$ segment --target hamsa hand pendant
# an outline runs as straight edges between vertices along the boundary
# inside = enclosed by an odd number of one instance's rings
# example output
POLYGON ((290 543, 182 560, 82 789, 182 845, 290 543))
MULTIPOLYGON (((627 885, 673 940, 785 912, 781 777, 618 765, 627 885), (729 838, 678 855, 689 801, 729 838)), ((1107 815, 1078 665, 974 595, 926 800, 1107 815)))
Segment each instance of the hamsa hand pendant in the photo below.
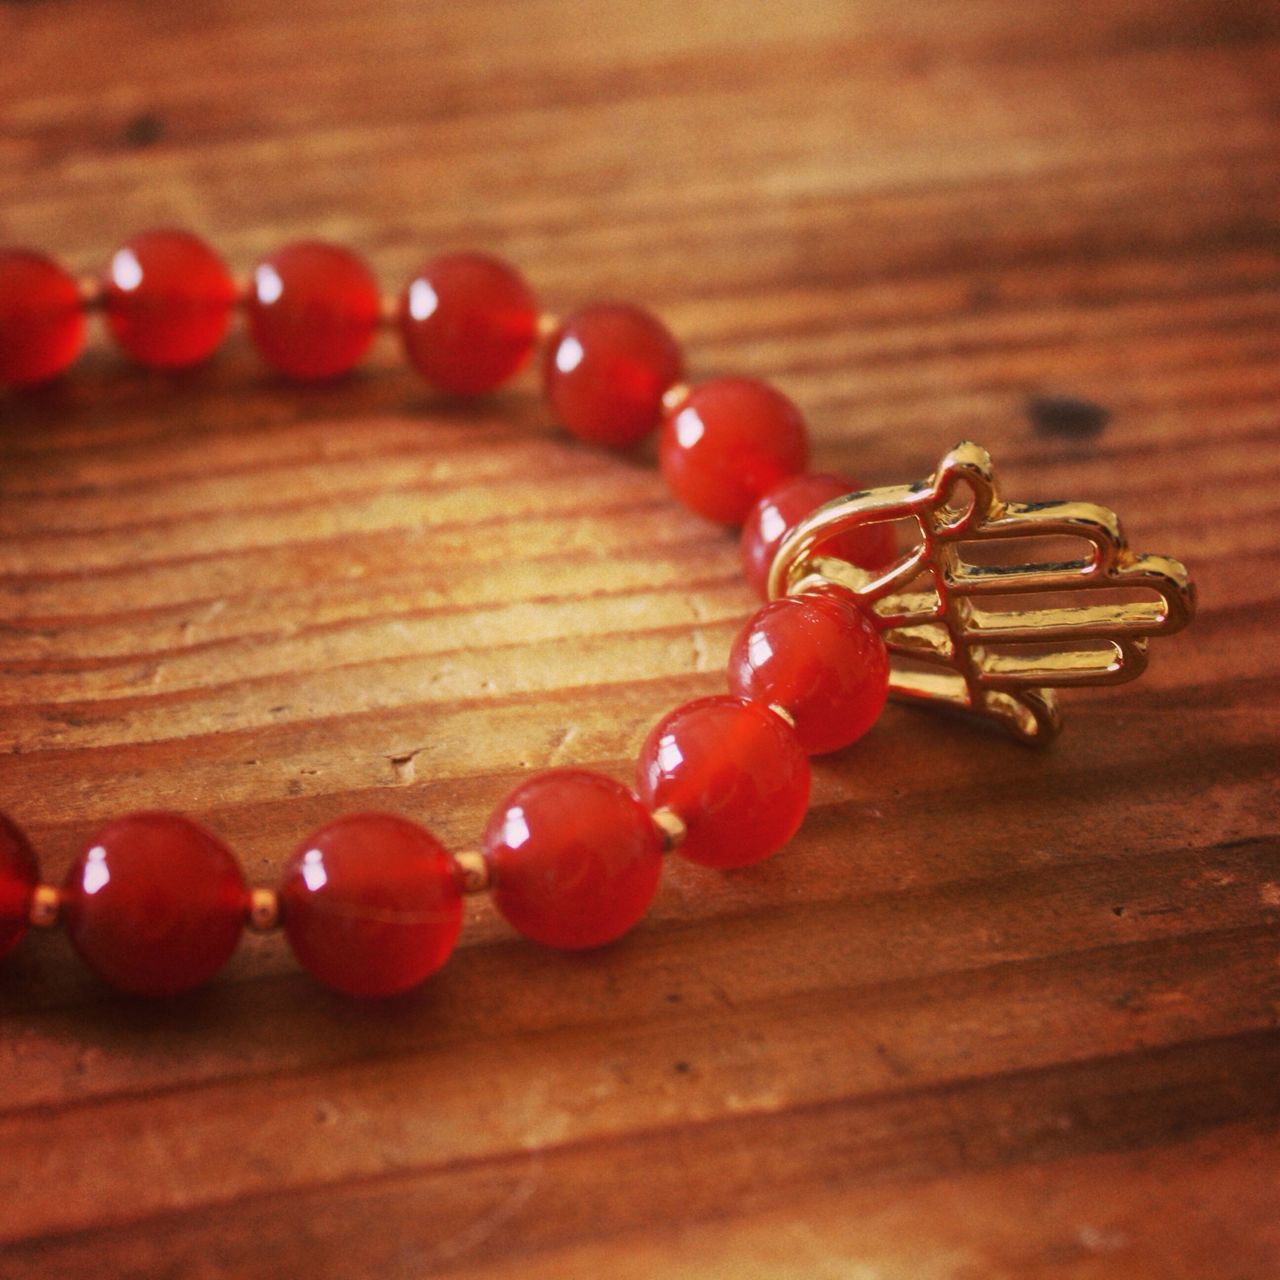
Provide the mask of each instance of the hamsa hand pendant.
POLYGON ((914 485, 855 492, 824 505, 794 528, 779 547, 768 576, 770 597, 838 586, 850 590, 879 626, 891 659, 890 692, 897 697, 962 710, 996 721, 1024 742, 1045 743, 1061 729, 1053 687, 1111 684, 1134 679, 1146 668, 1148 639, 1186 627, 1195 612, 1195 592, 1184 566, 1170 557, 1132 552, 1112 510, 1082 502, 1016 503, 1000 498, 988 451, 968 441, 947 452, 933 476, 914 485), (909 548, 888 569, 869 571, 821 553, 824 542, 853 527, 886 522, 906 526, 909 548))

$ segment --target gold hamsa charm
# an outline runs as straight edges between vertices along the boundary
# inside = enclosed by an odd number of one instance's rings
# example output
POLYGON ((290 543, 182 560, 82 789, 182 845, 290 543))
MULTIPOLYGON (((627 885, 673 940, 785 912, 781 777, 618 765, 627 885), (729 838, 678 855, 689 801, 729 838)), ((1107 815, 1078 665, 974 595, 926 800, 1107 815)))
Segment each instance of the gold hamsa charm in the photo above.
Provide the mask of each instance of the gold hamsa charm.
POLYGON ((1047 743, 1060 729, 1060 718, 1052 687, 1118 683, 1136 678, 1145 669, 1148 638, 1172 633, 1189 624, 1195 610, 1195 593, 1184 566, 1168 557, 1132 553, 1113 511, 1081 502, 1014 503, 999 498, 988 451, 968 441, 947 452, 934 475, 916 485, 855 492, 826 504, 797 525, 778 548, 769 575, 770 598, 839 584, 854 594, 879 625, 891 659, 890 689, 893 696, 963 710, 997 721, 1024 742, 1047 743), (887 568, 870 572, 820 552, 831 539, 858 526, 906 522, 912 547, 887 568), (1029 559, 1023 547, 1039 542, 1047 553, 1029 559))

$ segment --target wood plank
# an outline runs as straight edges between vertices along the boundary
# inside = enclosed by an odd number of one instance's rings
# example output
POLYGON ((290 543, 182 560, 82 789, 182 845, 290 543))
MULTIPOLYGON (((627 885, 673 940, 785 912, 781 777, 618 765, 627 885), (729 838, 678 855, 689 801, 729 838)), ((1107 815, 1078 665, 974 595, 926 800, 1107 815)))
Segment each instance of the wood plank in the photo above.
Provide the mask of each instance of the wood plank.
MULTIPOLYGON (((553 1276, 1085 1280, 1255 1280, 1279 1272, 1280 862, 1277 476, 1280 472, 1280 16, 1242 0, 1108 0, 903 6, 886 0, 583 7, 556 0, 426 7, 408 0, 233 1, 207 6, 0 4, 1 243, 31 243, 87 273, 132 229, 176 222, 208 235, 238 271, 294 237, 332 237, 365 252, 388 292, 431 252, 476 245, 518 261, 552 312, 616 296, 656 308, 685 344, 694 378, 744 371, 775 381, 806 410, 817 465, 874 485, 918 479, 957 438, 981 439, 1016 498, 1089 498, 1117 508, 1135 545, 1184 557, 1199 584, 1201 613, 1186 635, 1157 643, 1140 684, 1066 697, 1067 733, 1048 753, 898 706, 859 745, 815 763, 811 813, 785 856, 729 876, 671 859, 650 916, 617 947, 576 957, 521 942, 484 898, 468 898, 463 942, 447 969, 409 998, 361 1007, 318 991, 275 936, 252 937, 208 990, 160 1007, 115 997, 82 971, 56 933, 29 937, 0 972, 0 1277, 553 1276), (1110 416, 1088 440, 1038 431, 1028 406, 1046 393, 1084 397, 1110 416)), ((29 828, 55 880, 105 817, 142 807, 178 807, 224 835, 263 884, 311 828, 345 811, 382 808, 424 821, 452 848, 472 847, 494 802, 533 770, 573 762, 628 781, 642 736, 670 705, 723 688, 723 658, 751 604, 732 536, 671 505, 649 447, 619 458, 568 442, 540 404, 535 371, 474 407, 440 400, 416 381, 385 334, 352 379, 302 389, 265 376, 238 330, 210 366, 175 381, 126 368, 100 336, 62 384, 0 399, 0 806, 29 828)))

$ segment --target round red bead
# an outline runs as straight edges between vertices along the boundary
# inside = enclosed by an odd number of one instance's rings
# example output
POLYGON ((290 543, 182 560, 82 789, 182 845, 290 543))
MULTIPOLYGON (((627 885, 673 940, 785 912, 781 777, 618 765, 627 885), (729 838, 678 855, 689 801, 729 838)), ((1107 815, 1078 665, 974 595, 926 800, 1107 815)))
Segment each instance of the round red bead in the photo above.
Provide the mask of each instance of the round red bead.
POLYGON ((591 443, 620 447, 634 445, 656 427, 662 414, 662 396, 683 377, 683 360, 678 344, 660 321, 642 309, 627 305, 598 305, 582 310, 565 321, 549 342, 543 369, 546 395, 559 420, 575 437, 591 443))
POLYGON ((700 384, 664 418, 659 439, 659 460, 664 477, 676 498, 690 509, 710 519, 729 524, 740 524, 754 503, 784 478, 805 468, 808 457, 807 429, 799 411, 787 397, 763 382, 743 377, 724 377, 700 384))
POLYGON ((233 281, 223 261, 201 240, 180 230, 153 230, 130 238, 113 253, 102 283, 103 304, 108 327, 123 350, 141 364, 158 368, 183 368, 204 360, 219 346, 227 331, 236 296, 233 281))
POLYGON ((298 380, 328 379, 348 371, 359 361, 371 343, 379 317, 380 300, 376 281, 361 259, 342 247, 310 241, 291 244, 261 261, 254 270, 247 312, 251 338, 265 361, 276 370, 298 380))
POLYGON ((231 955, 241 932, 247 891, 235 858, 215 836, 178 814, 149 812, 125 816, 98 832, 72 866, 62 891, 63 919, 71 941, 87 965, 108 982, 125 991, 148 996, 172 995, 194 988, 212 977, 231 955))
POLYGON ((285 933, 300 963, 318 980, 341 992, 358 996, 389 996, 413 988, 443 965, 454 947, 461 925, 461 892, 453 861, 440 843, 424 829, 398 816, 374 813, 344 816, 319 829, 300 845, 287 866, 280 892, 281 916, 285 933))
POLYGON ((795 720, 795 733, 804 749, 811 754, 830 752, 855 742, 871 727, 884 707, 888 687, 889 665, 886 650, 873 621, 851 599, 835 594, 810 593, 774 600, 757 611, 740 632, 731 649, 728 669, 730 690, 739 696, 784 707, 795 720))
POLYGON ((0 813, 0 956, 5 955, 15 947, 26 932, 31 894, 38 880, 38 868, 35 855, 24 833, 4 815, 0 813))
POLYGON ((77 283, 48 257, 21 250, 0 250, 0 384, 27 385, 45 381, 63 372, 77 356, 83 343, 84 319, 77 283))
POLYGON ((803 819, 809 796, 810 772, 807 758, 793 730, 765 705, 734 697, 718 696, 692 701, 669 714, 650 733, 639 755, 638 793, 651 809, 670 808, 684 820, 688 833, 678 852, 696 862, 721 869, 750 865, 773 854, 792 837, 803 819))
POLYGON ((520 785, 493 811, 482 842, 491 870, 494 902, 509 922, 525 936, 548 945, 572 950, 593 947, 612 941, 630 929, 647 911, 661 875, 661 841, 650 815, 631 792, 614 780, 582 770, 564 769, 541 774, 520 785))
POLYGON ((537 332, 537 308, 535 298, 522 277, 509 264, 474 252, 439 257, 421 269, 408 284, 400 301, 399 324, 406 353, 413 366, 433 385, 456 395, 478 395, 492 390, 513 376, 525 363, 533 350, 537 332))
MULTIPOLYGON (((740 552, 744 572, 749 584, 762 598, 766 596, 768 574, 774 555, 788 533, 807 516, 828 502, 857 491, 859 486, 836 475, 817 473, 806 473, 786 478, 758 501, 748 514, 741 531, 740 552)), ((881 523, 854 528, 823 543, 817 550, 865 569, 875 570, 887 567, 896 558, 896 542, 891 525, 881 523)))

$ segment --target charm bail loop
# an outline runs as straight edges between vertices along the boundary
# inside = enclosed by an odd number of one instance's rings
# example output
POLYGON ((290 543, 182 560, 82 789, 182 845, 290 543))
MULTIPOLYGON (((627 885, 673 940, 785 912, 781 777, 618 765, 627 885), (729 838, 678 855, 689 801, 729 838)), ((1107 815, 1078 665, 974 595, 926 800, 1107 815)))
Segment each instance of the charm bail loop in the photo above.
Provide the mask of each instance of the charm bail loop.
POLYGON ((1145 669, 1148 639, 1182 630, 1194 616, 1195 592, 1184 566, 1173 558, 1132 552, 1113 511, 1084 502, 1016 503, 1000 499, 989 454, 978 444, 965 441, 946 453, 934 475, 914 485, 855 492, 824 505, 800 522, 780 544, 769 571, 769 598, 838 585, 852 593, 880 629, 891 659, 890 692, 896 697, 965 711, 995 721, 1025 743, 1048 743, 1062 727, 1053 687, 1120 683, 1136 678, 1145 669), (912 529, 913 545, 888 568, 872 572, 815 551, 834 537, 858 526, 902 522, 912 529), (1020 561, 1012 555, 1039 541, 1045 555, 1020 561), (1064 539, 1074 544, 1068 559, 1060 549, 1064 539))

